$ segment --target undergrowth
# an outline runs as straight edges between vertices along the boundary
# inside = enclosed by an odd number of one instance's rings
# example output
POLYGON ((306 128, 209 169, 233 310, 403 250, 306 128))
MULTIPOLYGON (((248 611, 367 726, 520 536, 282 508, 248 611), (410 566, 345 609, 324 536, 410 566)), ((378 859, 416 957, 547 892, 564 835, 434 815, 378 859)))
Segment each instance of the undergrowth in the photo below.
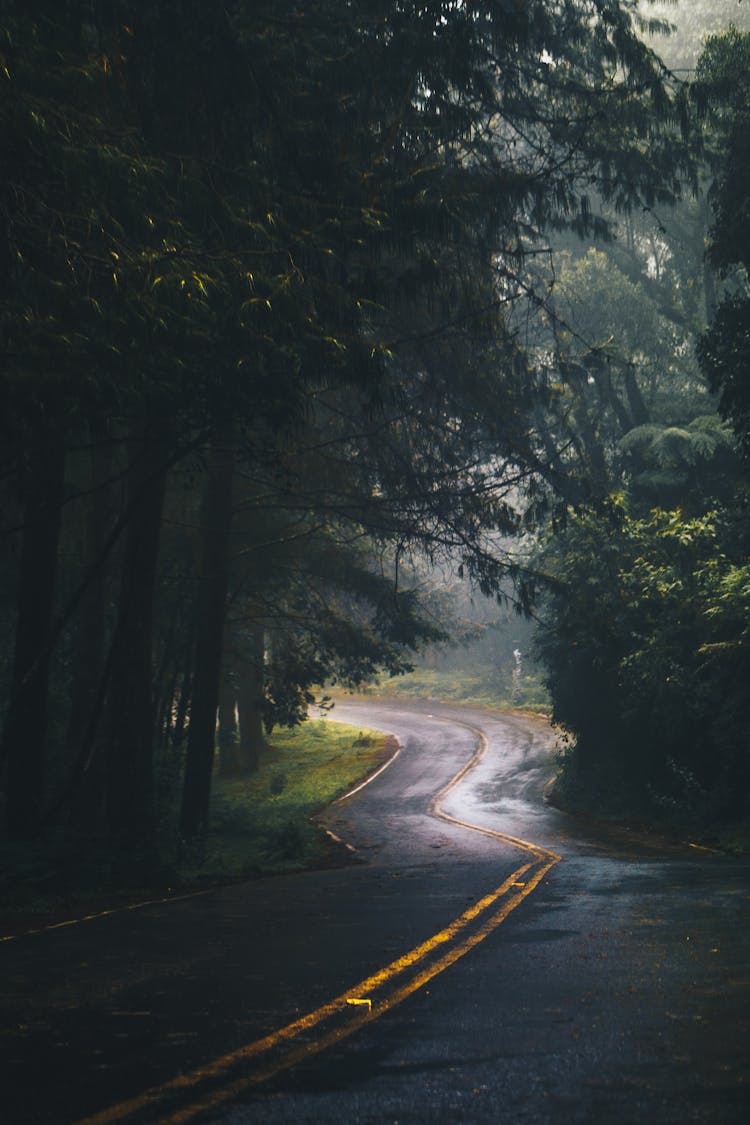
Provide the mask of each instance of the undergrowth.
MULTIPOLYGON (((72 839, 69 832, 51 831, 41 839, 20 843, 0 842, 0 911, 7 914, 56 915, 83 906, 93 909, 143 897, 150 897, 259 875, 323 865, 331 860, 331 843, 324 831, 309 818, 376 768, 389 754, 388 735, 321 720, 308 722, 293 730, 276 730, 261 757, 258 772, 244 779, 214 781, 211 804, 210 829, 203 838, 185 844, 163 846, 140 885, 124 884, 113 875, 114 858, 105 845, 89 838, 72 839)), ((161 809, 161 837, 173 840, 179 789, 175 784, 171 801, 161 809)))
POLYGON ((306 722, 300 729, 275 731, 256 774, 236 780, 218 780, 212 793, 211 828, 205 839, 179 851, 176 860, 182 878, 191 881, 225 875, 230 878, 246 874, 273 873, 320 865, 327 859, 328 837, 310 818, 372 770, 388 756, 388 735, 363 730, 324 720, 306 722))
POLYGON ((555 806, 572 814, 602 822, 640 828, 701 847, 737 855, 750 855, 750 821, 746 819, 727 819, 712 801, 710 794, 701 789, 689 771, 670 762, 668 778, 671 783, 668 792, 658 788, 633 771, 627 762, 603 754, 582 764, 572 740, 563 744, 558 754, 557 775, 549 797, 555 806))

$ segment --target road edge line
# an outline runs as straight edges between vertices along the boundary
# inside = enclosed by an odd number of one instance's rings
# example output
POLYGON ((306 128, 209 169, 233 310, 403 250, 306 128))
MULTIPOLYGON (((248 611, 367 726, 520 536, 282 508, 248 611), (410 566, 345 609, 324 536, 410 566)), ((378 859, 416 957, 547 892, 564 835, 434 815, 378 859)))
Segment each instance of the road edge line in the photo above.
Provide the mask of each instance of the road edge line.
MULTIPOLYGON (((475 831, 530 854, 534 859, 510 874, 496 890, 480 899, 441 930, 402 956, 306 1015, 263 1037, 131 1098, 78 1120, 74 1125, 111 1125, 184 1090, 221 1075, 235 1065, 285 1042, 293 1042, 300 1034, 340 1011, 350 1001, 373 989, 377 982, 384 983, 422 961, 440 944, 456 938, 476 918, 498 902, 515 886, 523 888, 513 895, 472 934, 447 950, 441 957, 399 988, 393 996, 377 1008, 359 1012, 342 1028, 335 1029, 320 1039, 291 1049, 288 1055, 259 1073, 236 1079, 199 1099, 158 1119, 158 1125, 180 1125, 224 1101, 325 1050, 396 1006, 483 941, 536 888, 547 873, 562 857, 549 849, 486 827, 462 821, 443 811, 439 804, 481 761, 490 745, 486 734, 479 728, 451 717, 440 720, 468 729, 477 738, 477 746, 471 757, 431 799, 427 808, 428 814, 471 831, 475 831), (541 865, 525 884, 519 884, 518 877, 541 865)), ((372 781, 395 760, 401 750, 400 744, 398 750, 381 768, 338 802, 352 796, 372 781)))

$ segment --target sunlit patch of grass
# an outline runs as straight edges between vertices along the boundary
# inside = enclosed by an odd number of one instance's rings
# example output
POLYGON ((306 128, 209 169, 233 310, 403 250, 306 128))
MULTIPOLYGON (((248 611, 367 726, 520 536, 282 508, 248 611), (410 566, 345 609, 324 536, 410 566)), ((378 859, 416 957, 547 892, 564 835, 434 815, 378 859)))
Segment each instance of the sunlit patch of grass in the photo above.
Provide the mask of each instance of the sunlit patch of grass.
POLYGON ((447 702, 469 703, 499 709, 517 708, 538 713, 545 712, 549 709, 548 696, 540 680, 531 675, 523 676, 517 698, 514 699, 509 685, 483 668, 475 673, 464 670, 441 671, 421 668, 407 674, 382 680, 371 687, 369 694, 440 700, 447 702))
POLYGON ((308 722, 296 729, 275 731, 261 760, 258 772, 246 778, 216 781, 213 791, 209 832, 205 839, 182 849, 176 864, 176 879, 187 882, 293 870, 319 865, 330 860, 330 838, 309 818, 374 770, 390 753, 388 736, 379 732, 365 731, 324 720, 308 722))

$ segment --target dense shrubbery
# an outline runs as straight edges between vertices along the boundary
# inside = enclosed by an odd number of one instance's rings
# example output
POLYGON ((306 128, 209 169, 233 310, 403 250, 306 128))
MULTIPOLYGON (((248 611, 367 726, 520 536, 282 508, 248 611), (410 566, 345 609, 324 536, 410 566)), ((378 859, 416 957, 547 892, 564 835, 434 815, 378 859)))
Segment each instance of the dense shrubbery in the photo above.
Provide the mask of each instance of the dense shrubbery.
POLYGON ((541 546, 538 561, 550 580, 538 648, 547 667, 554 717, 568 732, 557 793, 567 804, 599 813, 640 816, 715 832, 728 823, 750 822, 750 759, 747 736, 750 719, 750 477, 748 473, 748 376, 748 92, 750 88, 750 36, 734 30, 708 39, 691 91, 698 117, 704 123, 700 193, 697 203, 685 202, 656 226, 644 219, 623 228, 623 245, 579 260, 561 274, 561 291, 570 311, 558 341, 577 326, 589 348, 580 361, 578 403, 568 388, 559 395, 574 415, 589 494, 575 497, 541 546), (612 392, 617 378, 624 392, 619 402, 612 392), (622 269, 634 279, 625 285, 622 269))
POLYGON ((0 1, 0 226, 0 431, 3 443, 0 620, 15 644, 0 666, 4 832, 21 840, 49 831, 88 836, 143 872, 159 847, 158 777, 183 785, 179 833, 190 838, 207 831, 217 708, 225 714, 227 772, 252 768, 262 744, 261 722, 298 721, 316 682, 327 676, 355 684, 378 668, 403 669, 410 650, 434 634, 405 579, 411 551, 452 558, 488 593, 515 572, 512 558, 496 547, 546 504, 539 482, 557 473, 540 446, 547 387, 511 323, 509 308, 539 305, 529 269, 550 226, 577 236, 607 227, 591 207, 592 185, 619 210, 673 199, 686 159, 673 128, 685 99, 641 40, 635 0, 426 3, 409 0, 228 0, 220 5, 197 0, 0 1), (236 703, 240 712, 240 745, 231 732, 236 703))
POLYGON ((723 511, 690 518, 677 511, 654 510, 641 517, 628 515, 624 502, 618 500, 605 513, 579 512, 549 547, 547 563, 561 578, 561 587, 551 598, 552 628, 540 634, 539 648, 548 667, 554 702, 554 719, 576 735, 575 747, 566 751, 564 789, 569 799, 596 808, 708 825, 749 815, 750 765, 744 736, 750 717, 750 636, 747 613, 750 608, 750 569, 739 546, 745 533, 723 511))

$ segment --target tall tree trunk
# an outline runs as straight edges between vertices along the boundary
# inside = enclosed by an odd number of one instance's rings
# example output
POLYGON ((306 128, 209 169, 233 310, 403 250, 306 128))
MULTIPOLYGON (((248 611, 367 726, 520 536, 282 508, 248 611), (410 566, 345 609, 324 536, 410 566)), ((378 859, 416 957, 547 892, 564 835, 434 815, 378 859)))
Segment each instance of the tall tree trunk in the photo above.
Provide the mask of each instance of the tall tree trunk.
POLYGON ((569 384, 574 394, 572 414, 581 440, 581 447, 584 457, 585 486, 591 495, 598 498, 608 494, 610 483, 610 477, 602 444, 582 385, 569 379, 569 384))
POLYGON ((162 451, 154 433, 148 431, 139 443, 129 475, 128 485, 131 516, 124 548, 118 617, 113 642, 111 675, 108 702, 107 740, 108 748, 106 813, 111 842, 125 873, 142 875, 153 857, 155 838, 153 795, 153 739, 152 660, 153 607, 166 473, 162 451))
POLYGON ((645 425, 649 420, 649 412, 640 389, 633 365, 629 364, 625 367, 624 383, 632 417, 633 426, 645 425))
POLYGON ((237 716, 237 694, 235 686, 234 663, 229 654, 225 651, 222 667, 218 709, 219 772, 222 777, 237 777, 241 771, 240 767, 237 716))
POLYGON ((2 758, 7 758, 6 798, 7 802, 6 825, 10 838, 23 838, 33 834, 38 825, 42 811, 47 737, 47 703, 50 657, 49 637, 51 628, 58 554, 64 474, 64 447, 61 434, 50 434, 46 443, 36 445, 30 450, 24 476, 24 524, 11 695, 2 738, 2 758))
POLYGON ((618 426, 621 434, 625 434, 632 428, 633 422, 613 383, 611 371, 599 372, 595 377, 598 389, 600 390, 600 397, 603 407, 609 405, 617 420, 618 426))
POLYGON ((161 655, 157 669, 154 674, 154 696, 155 732, 159 749, 167 745, 169 741, 178 680, 183 669, 185 656, 185 636, 181 635, 179 613, 173 609, 161 642, 161 655))
POLYGON ((250 652, 238 669, 237 686, 240 738, 239 751, 240 772, 244 774, 254 773, 258 769, 260 753, 266 745, 261 710, 261 705, 263 697, 265 644, 263 627, 257 626, 249 637, 250 652))
POLYGON ((103 550, 111 508, 112 449, 104 432, 96 435, 91 454, 91 489, 86 516, 86 565, 91 567, 90 582, 80 604, 78 629, 73 666, 73 682, 71 708, 66 739, 68 761, 73 764, 71 778, 72 799, 71 820, 84 830, 100 827, 103 821, 105 789, 105 761, 101 740, 96 738, 106 685, 101 682, 105 650, 105 617, 106 589, 105 568, 96 564, 103 550))
POLYGON ((203 514, 201 576, 197 599, 194 674, 180 823, 183 838, 192 838, 207 828, 214 754, 224 626, 228 585, 228 569, 232 514, 233 454, 230 441, 227 435, 215 439, 210 450, 203 514))
POLYGON ((181 684, 176 702, 174 720, 171 733, 170 749, 180 753, 186 737, 186 729, 190 707, 192 690, 193 665, 192 656, 193 646, 191 642, 182 675, 181 684))
POLYGON ((715 269, 711 262, 705 249, 711 225, 711 204, 708 191, 704 191, 699 199, 698 216, 696 235, 696 244, 700 249, 703 275, 704 311, 706 324, 710 325, 714 318, 718 307, 719 300, 717 292, 715 269))

